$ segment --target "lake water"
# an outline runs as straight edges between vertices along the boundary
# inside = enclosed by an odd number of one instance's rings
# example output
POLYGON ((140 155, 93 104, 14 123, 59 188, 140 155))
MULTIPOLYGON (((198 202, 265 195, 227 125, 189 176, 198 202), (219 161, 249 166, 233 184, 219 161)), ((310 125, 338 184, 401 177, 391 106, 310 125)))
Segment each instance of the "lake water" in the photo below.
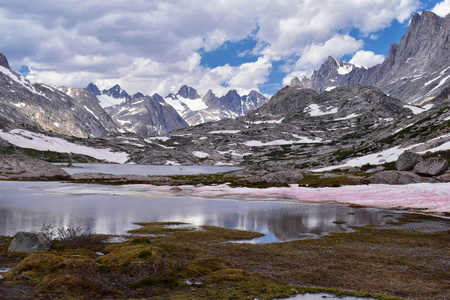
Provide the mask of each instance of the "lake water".
POLYGON ((366 208, 354 208, 336 204, 295 203, 272 201, 240 201, 236 199, 211 199, 178 195, 168 189, 164 194, 150 185, 136 185, 114 186, 60 182, 28 182, 0 181, 0 235, 12 236, 19 231, 40 231, 43 224, 50 224, 55 228, 71 225, 91 230, 96 233, 113 234, 125 234, 127 230, 138 228, 133 222, 173 221, 186 222, 197 226, 210 225, 261 232, 266 235, 259 242, 274 242, 318 236, 328 232, 347 231, 345 224, 334 223, 335 221, 344 222, 349 225, 379 224, 392 219, 384 217, 381 210, 366 208))
POLYGON ((143 165, 121 164, 105 164, 77 163, 69 168, 60 164, 56 164, 62 166, 64 170, 71 175, 78 173, 85 172, 101 173, 119 175, 131 174, 148 176, 146 175, 156 175, 160 176, 169 175, 188 175, 204 173, 205 174, 218 173, 242 169, 238 167, 216 166, 175 166, 153 165, 143 165))

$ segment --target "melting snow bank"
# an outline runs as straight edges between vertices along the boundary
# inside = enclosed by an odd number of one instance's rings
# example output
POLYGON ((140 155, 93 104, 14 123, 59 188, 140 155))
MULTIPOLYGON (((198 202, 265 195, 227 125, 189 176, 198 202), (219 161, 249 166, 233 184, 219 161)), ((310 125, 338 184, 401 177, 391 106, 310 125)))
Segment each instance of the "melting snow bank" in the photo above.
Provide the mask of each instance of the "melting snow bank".
POLYGON ((282 299, 289 300, 321 300, 326 299, 331 300, 335 299, 342 300, 358 300, 356 299, 374 300, 374 298, 361 297, 347 296, 337 296, 330 294, 326 294, 322 293, 318 294, 312 294, 306 293, 308 294, 300 294, 292 296, 288 298, 284 298, 282 299))
POLYGON ((12 144, 19 147, 32 149, 40 151, 52 151, 62 153, 74 153, 89 156, 98 159, 116 163, 125 163, 128 159, 128 154, 123 152, 112 152, 111 149, 103 149, 93 148, 72 143, 60 138, 50 137, 43 134, 18 129, 14 129, 8 133, 0 130, 0 137, 12 144))
POLYGON ((439 213, 450 212, 450 183, 418 183, 420 184, 396 185, 369 185, 347 186, 335 188, 312 188, 292 186, 284 188, 269 188, 265 189, 245 188, 232 188, 226 185, 197 187, 189 186, 183 186, 181 187, 184 192, 196 196, 209 198, 226 197, 237 197, 249 200, 275 200, 309 202, 335 202, 345 204, 354 204, 368 207, 406 209, 418 210, 431 213, 439 213))
POLYGON ((430 140, 426 142, 422 143, 415 144, 404 148, 400 148, 400 146, 396 146, 377 153, 370 154, 359 157, 352 159, 341 165, 327 167, 311 170, 314 172, 323 172, 341 168, 344 167, 360 167, 368 163, 373 165, 377 165, 389 162, 396 161, 401 154, 405 151, 410 150, 417 153, 434 152, 450 150, 450 134, 446 134, 439 137, 430 140))

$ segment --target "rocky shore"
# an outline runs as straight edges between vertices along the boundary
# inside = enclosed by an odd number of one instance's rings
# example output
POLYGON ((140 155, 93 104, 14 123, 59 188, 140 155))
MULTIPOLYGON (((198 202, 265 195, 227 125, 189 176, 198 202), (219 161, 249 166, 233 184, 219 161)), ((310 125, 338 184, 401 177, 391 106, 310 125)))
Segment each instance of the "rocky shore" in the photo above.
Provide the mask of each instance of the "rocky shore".
POLYGON ((395 169, 391 166, 380 166, 368 168, 350 167, 340 168, 325 172, 315 172, 282 166, 259 166, 255 165, 245 166, 240 170, 216 174, 208 174, 165 176, 148 176, 132 174, 117 175, 98 173, 79 172, 71 176, 59 166, 37 159, 21 155, 0 155, 0 180, 69 180, 74 182, 116 184, 128 184, 139 183, 144 184, 177 186, 182 185, 208 185, 228 183, 232 186, 263 187, 284 186, 291 184, 296 184, 313 187, 370 184, 397 184, 450 182, 449 162, 440 156, 425 158, 416 153, 405 151, 395 163, 395 169))
POLYGON ((45 161, 27 156, 23 155, 0 155, 0 180, 62 180, 69 179, 70 175, 59 167, 45 161))

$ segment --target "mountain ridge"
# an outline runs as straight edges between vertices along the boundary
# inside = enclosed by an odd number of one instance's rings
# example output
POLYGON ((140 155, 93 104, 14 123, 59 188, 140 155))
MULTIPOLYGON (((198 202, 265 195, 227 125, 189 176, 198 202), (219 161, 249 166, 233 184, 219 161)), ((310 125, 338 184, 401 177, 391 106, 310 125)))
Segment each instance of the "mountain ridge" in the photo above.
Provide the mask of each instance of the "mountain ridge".
POLYGON ((447 53, 450 48, 450 15, 443 18, 429 11, 423 11, 422 14, 413 14, 407 31, 398 44, 392 43, 389 53, 384 62, 369 68, 362 68, 349 64, 352 70, 345 74, 337 74, 338 67, 332 64, 333 60, 339 63, 346 63, 329 57, 319 69, 313 72, 311 78, 293 79, 290 83, 295 86, 308 87, 320 92, 326 89, 354 84, 360 84, 378 87, 384 92, 409 103, 414 104, 429 100, 436 96, 444 89, 450 78, 450 60, 447 53))

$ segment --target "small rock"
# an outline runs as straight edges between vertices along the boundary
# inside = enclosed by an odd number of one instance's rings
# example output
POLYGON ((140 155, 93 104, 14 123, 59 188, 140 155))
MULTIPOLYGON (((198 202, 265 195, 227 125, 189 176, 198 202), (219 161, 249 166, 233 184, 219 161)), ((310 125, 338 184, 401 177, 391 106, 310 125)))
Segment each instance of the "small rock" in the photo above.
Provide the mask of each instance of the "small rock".
POLYGON ((176 186, 169 189, 172 191, 177 191, 175 192, 181 191, 183 190, 179 187, 176 186))
POLYGON ((410 151, 405 151, 400 155, 395 164, 397 170, 402 171, 412 171, 414 168, 418 163, 423 161, 423 159, 421 155, 410 151))
POLYGON ((450 173, 448 172, 444 174, 436 178, 441 182, 450 182, 450 173))
POLYGON ((14 252, 23 252, 30 253, 42 251, 46 251, 50 249, 51 243, 46 239, 42 233, 18 232, 14 237, 7 251, 14 252))
POLYGON ((445 174, 449 168, 450 167, 448 162, 446 159, 439 157, 432 157, 420 162, 415 166, 413 171, 418 174, 426 176, 437 176, 445 174))

